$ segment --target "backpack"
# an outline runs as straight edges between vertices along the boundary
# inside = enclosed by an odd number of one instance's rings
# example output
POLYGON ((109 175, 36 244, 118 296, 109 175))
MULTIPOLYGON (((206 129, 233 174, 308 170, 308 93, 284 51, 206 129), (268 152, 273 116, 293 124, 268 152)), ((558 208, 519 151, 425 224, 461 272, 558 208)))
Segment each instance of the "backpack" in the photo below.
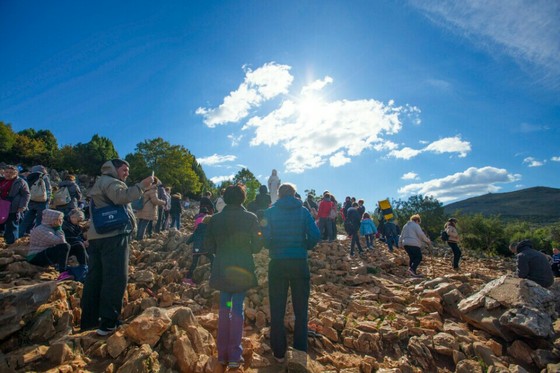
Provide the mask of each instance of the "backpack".
POLYGON ((47 194, 45 182, 43 178, 43 177, 42 173, 37 180, 31 185, 30 190, 30 200, 36 202, 46 202, 47 200, 47 194))
POLYGON ((131 206, 134 211, 138 211, 143 209, 144 202, 143 199, 144 199, 142 195, 141 197, 131 202, 131 206))
POLYGON ((70 195, 70 193, 67 187, 61 187, 55 192, 52 204, 55 207, 66 205, 70 203, 72 199, 70 195))
POLYGON ((444 242, 448 241, 449 237, 449 235, 446 230, 442 230, 440 234, 440 237, 444 242))

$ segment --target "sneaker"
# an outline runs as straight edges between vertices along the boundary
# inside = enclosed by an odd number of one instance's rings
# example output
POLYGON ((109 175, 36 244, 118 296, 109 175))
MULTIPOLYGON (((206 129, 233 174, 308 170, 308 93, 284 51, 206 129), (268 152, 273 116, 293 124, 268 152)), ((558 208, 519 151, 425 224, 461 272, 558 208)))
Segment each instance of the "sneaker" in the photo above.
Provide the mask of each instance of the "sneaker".
POLYGON ((274 357, 275 361, 280 364, 284 363, 285 361, 285 357, 279 358, 275 356, 274 357))
POLYGON ((65 271, 61 273, 60 274, 57 278, 57 281, 61 281, 72 280, 75 278, 67 271, 65 271))
POLYGON ((230 362, 227 364, 228 368, 229 369, 238 369, 242 366, 242 362, 230 362))
POLYGON ((117 328, 117 326, 113 326, 115 327, 109 327, 107 328, 103 327, 96 330, 96 334, 100 336, 106 336, 111 334, 115 332, 117 328))
POLYGON ((415 277, 416 277, 416 273, 410 268, 409 267, 407 271, 410 276, 415 277))
POLYGON ((188 278, 185 278, 182 280, 183 284, 193 286, 197 285, 196 284, 192 279, 188 278))

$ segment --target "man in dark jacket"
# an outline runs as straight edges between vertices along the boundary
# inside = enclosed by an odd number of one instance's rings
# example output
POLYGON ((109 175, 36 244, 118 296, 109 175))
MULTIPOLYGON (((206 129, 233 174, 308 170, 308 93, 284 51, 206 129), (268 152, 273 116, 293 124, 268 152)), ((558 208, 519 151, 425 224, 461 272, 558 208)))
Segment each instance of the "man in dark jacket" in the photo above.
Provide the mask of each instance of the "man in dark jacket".
POLYGON ((278 192, 278 199, 274 205, 265 211, 262 223, 265 242, 265 247, 269 249, 270 258, 268 275, 271 322, 270 338, 272 351, 277 361, 283 362, 287 348, 286 332, 284 325, 288 288, 291 290, 295 319, 293 345, 294 349, 307 351, 307 338, 308 302, 310 291, 310 273, 307 258, 307 250, 312 249, 320 239, 320 232, 308 210, 303 207, 301 201, 295 198, 295 189, 293 185, 285 183, 280 186, 278 192))
POLYGON ((352 237, 351 244, 351 250, 350 255, 353 256, 354 254, 354 247, 358 246, 357 247, 360 254, 364 253, 363 252, 359 238, 359 231, 361 220, 361 216, 358 209, 359 205, 355 201, 347 211, 347 215, 344 223, 345 229, 348 235, 352 237))
POLYGON ((513 242, 510 246, 510 250, 517 256, 517 275, 519 278, 523 278, 531 280, 546 288, 550 287, 554 282, 554 277, 550 265, 546 256, 532 247, 532 241, 525 239, 516 244, 513 242))
POLYGON ((393 252, 393 245, 398 247, 398 236, 400 232, 398 226, 394 223, 393 219, 388 220, 383 226, 384 235, 385 235, 388 248, 391 253, 393 252))

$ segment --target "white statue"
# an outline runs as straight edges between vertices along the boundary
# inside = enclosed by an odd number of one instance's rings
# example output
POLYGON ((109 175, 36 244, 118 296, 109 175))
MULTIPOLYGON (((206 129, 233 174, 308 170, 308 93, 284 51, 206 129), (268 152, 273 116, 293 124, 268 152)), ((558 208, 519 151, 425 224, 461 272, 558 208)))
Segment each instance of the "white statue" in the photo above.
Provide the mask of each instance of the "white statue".
POLYGON ((276 169, 272 169, 272 175, 269 177, 268 182, 268 187, 271 198, 271 202, 274 204, 278 198, 278 189, 281 184, 281 181, 277 175, 277 173, 276 169))

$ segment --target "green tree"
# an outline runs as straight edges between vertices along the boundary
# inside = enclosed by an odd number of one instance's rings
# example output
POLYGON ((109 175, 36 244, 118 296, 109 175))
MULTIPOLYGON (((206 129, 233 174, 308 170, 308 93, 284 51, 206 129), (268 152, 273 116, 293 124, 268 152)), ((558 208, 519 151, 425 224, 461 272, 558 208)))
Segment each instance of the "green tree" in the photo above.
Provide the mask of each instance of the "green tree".
POLYGON ((52 166, 48 160, 48 151, 45 144, 42 140, 33 138, 26 135, 18 133, 16 136, 16 140, 12 148, 12 161, 21 163, 30 166, 37 164, 42 164, 46 166, 52 166))
POLYGON ((57 158, 55 160, 53 166, 58 170, 67 170, 71 173, 77 173, 81 171, 79 161, 79 157, 76 151, 74 146, 70 145, 66 145, 59 149, 57 158))
POLYGON ((504 227, 504 223, 499 216, 484 217, 481 213, 474 215, 457 215, 458 227, 461 239, 461 245, 470 250, 493 254, 510 255, 508 247, 509 243, 504 227))
POLYGON ((405 224, 409 220, 412 215, 417 214, 421 215, 422 227, 432 240, 439 236, 439 233, 443 227, 442 221, 443 223, 445 220, 445 215, 443 205, 436 198, 429 196, 416 195, 409 197, 407 201, 399 200, 392 200, 391 203, 393 210, 397 217, 401 226, 405 224))
POLYGON ((255 199, 257 192, 261 185, 261 184, 252 172, 247 168, 242 168, 234 177, 233 184, 240 183, 244 184, 246 188, 246 204, 247 204, 255 199))
POLYGON ((192 167, 195 162, 194 156, 188 150, 181 146, 171 144, 161 138, 150 139, 136 145, 135 153, 127 155, 125 159, 131 164, 130 181, 137 182, 149 175, 152 171, 166 186, 171 186, 173 191, 177 191, 185 195, 198 196, 202 189, 203 183, 200 178, 192 167))
POLYGON ((12 151, 12 148, 16 141, 16 134, 14 133, 10 124, 6 124, 0 120, 0 155, 2 159, 5 159, 10 162, 13 162, 14 160, 7 157, 12 151))
POLYGON ((78 170, 75 172, 82 172, 91 176, 99 174, 101 166, 108 160, 120 157, 119 156, 111 140, 105 137, 95 134, 87 144, 78 143, 74 148, 74 150, 78 160, 78 170))

